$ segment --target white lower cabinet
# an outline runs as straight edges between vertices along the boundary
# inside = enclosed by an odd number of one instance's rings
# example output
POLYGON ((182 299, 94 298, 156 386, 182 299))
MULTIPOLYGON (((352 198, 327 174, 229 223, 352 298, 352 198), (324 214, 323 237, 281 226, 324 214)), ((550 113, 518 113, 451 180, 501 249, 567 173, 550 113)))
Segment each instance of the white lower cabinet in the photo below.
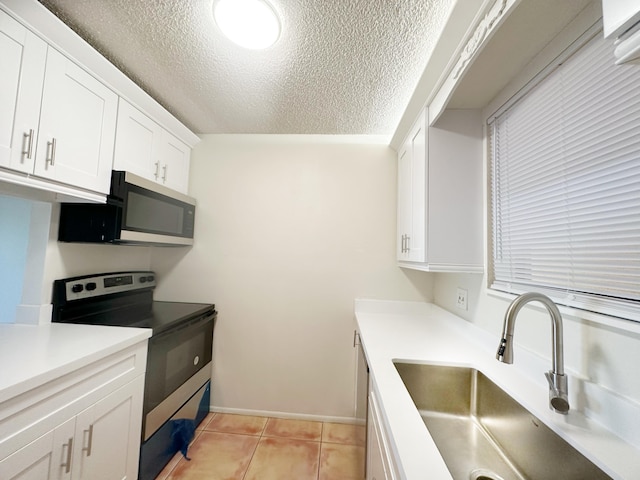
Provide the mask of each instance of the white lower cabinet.
MULTIPOLYGON (((1 411, 0 426, 0 459, 0 480, 137 480, 141 432, 144 379, 144 363, 146 359, 146 341, 139 347, 109 359, 107 363, 83 369, 82 374, 70 374, 55 380, 52 395, 46 395, 42 401, 26 401, 27 405, 14 416, 8 411, 1 411), (122 386, 120 378, 135 377, 122 386), (59 403, 65 396, 70 399, 59 403), (3 459, 4 453, 11 453, 3 459)), ((23 399, 19 397, 11 400, 19 406, 23 399)), ((36 388, 33 396, 40 397, 40 388, 36 388)))
POLYGON ((376 396, 374 391, 370 389, 369 398, 369 404, 367 424, 367 455, 366 480, 396 480, 400 478, 396 468, 389 444, 389 440, 382 421, 376 396))

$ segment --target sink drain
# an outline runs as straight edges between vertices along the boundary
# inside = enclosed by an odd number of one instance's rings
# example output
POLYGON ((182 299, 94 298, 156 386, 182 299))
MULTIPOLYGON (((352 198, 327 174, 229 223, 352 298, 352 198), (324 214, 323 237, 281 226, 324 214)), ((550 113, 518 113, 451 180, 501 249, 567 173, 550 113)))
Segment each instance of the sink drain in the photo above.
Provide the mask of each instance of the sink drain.
POLYGON ((481 469, 473 470, 470 474, 470 480, 503 480, 501 476, 489 470, 481 469))

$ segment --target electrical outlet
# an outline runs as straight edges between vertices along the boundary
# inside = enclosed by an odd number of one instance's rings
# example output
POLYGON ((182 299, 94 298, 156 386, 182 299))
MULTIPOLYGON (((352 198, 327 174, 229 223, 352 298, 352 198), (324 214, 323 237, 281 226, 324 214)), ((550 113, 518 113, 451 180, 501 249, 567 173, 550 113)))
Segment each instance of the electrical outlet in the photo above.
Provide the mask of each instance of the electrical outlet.
POLYGON ((465 310, 467 310, 467 289, 457 288, 457 297, 456 304, 458 308, 465 310))

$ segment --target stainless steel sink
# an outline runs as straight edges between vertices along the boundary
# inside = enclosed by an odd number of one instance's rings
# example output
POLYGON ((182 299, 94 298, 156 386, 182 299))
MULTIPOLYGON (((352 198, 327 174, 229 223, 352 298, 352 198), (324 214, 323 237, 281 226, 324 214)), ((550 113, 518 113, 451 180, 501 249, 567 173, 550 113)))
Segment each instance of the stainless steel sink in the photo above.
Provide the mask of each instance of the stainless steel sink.
POLYGON ((471 368, 396 362, 395 366, 454 479, 459 480, 516 480, 531 479, 594 480, 611 478, 597 467, 479 371, 471 368))

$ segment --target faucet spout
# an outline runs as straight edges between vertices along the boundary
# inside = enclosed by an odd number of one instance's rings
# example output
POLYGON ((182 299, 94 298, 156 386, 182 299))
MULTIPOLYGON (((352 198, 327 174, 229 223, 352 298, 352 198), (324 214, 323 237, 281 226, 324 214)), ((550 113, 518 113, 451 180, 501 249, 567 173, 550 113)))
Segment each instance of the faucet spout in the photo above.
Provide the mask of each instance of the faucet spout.
POLYGON ((513 364, 513 338, 516 316, 523 306, 532 301, 537 301, 543 304, 549 313, 552 321, 552 370, 545 374, 549 384, 550 409, 565 415, 569 409, 567 379, 564 373, 563 342, 563 327, 561 314, 553 301, 546 296, 535 292, 530 292, 519 296, 510 304, 505 315, 502 334, 496 357, 498 361, 509 364, 513 364))

